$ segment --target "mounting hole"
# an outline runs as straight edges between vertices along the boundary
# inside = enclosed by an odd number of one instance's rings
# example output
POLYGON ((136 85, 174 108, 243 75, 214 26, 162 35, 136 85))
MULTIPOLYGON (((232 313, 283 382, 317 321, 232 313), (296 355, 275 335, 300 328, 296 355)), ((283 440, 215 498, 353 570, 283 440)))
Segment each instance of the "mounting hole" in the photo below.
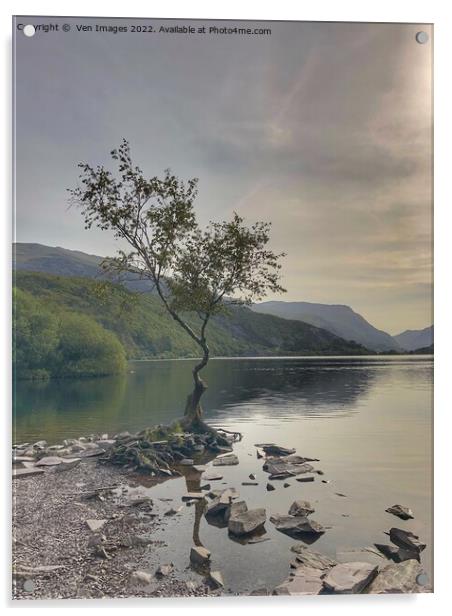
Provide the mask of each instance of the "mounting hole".
POLYGON ((429 38, 428 34, 424 31, 421 31, 417 32, 415 37, 417 42, 420 44, 424 44, 428 42, 429 38))
POLYGON ((23 31, 24 35, 28 37, 33 37, 36 31, 36 30, 34 26, 30 24, 24 26, 23 31))

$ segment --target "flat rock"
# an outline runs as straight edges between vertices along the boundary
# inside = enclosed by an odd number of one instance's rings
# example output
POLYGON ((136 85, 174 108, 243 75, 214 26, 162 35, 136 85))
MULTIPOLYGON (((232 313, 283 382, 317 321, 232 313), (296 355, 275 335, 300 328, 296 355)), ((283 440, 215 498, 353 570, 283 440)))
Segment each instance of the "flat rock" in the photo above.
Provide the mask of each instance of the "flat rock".
POLYGON ((266 520, 266 513, 264 508, 260 508, 251 510, 230 517, 228 524, 228 529, 231 534, 238 536, 246 535, 255 531, 264 525, 266 520))
POLYGON ((368 588, 367 593, 372 594, 412 593, 429 592, 430 588, 427 585, 427 578, 421 566, 417 560, 412 559, 396 564, 389 564, 381 571, 377 575, 368 588))
POLYGON ((297 556, 295 562, 290 564, 293 568, 297 568, 301 565, 304 565, 308 567, 324 571, 329 569, 338 564, 336 561, 327 556, 313 550, 312 550, 301 544, 296 544, 290 548, 297 556))
POLYGON ((78 457, 85 458, 94 457, 102 455, 106 453, 105 449, 95 447, 97 448, 87 450, 85 451, 81 451, 78 455, 78 457))
POLYGON ((184 458, 178 462, 179 465, 184 466, 193 466, 194 464, 194 459, 184 458))
POLYGON ((55 466, 60 464, 63 462, 63 458, 56 456, 46 456, 35 462, 35 466, 39 467, 42 466, 55 466))
POLYGON ((286 515, 279 515, 277 514, 270 517, 270 521, 274 524, 276 529, 279 531, 289 535, 308 534, 317 535, 325 533, 325 528, 319 523, 306 517, 286 515))
POLYGON ((44 470, 35 468, 21 468, 17 469, 13 469, 12 474, 12 479, 25 478, 44 474, 44 470))
POLYGON ((385 511, 394 515, 404 520, 413 519, 414 519, 414 516, 412 510, 406 507, 396 504, 386 509, 385 511))
POLYGON ((74 468, 77 466, 81 463, 81 458, 75 458, 71 459, 67 458, 69 459, 63 459, 61 463, 62 464, 57 465, 55 469, 58 472, 60 472, 74 468))
POLYGON ((239 460, 237 456, 235 454, 231 453, 217 458, 212 462, 213 466, 224 466, 237 465, 239 464, 239 460))
POLYGON ((296 477, 296 480, 299 482, 311 482, 315 480, 315 477, 312 475, 302 475, 304 476, 296 477))
POLYGON ((419 560, 420 557, 418 552, 412 550, 408 550, 403 548, 394 546, 389 544, 374 544, 377 550, 387 558, 397 563, 412 559, 419 560))
POLYGON ((222 575, 220 571, 213 571, 209 573, 208 580, 211 586, 215 589, 219 589, 224 588, 224 583, 222 575))
POLYGON ((339 564, 331 568, 327 573, 323 581, 325 588, 330 591, 337 594, 353 594, 362 592, 371 582, 377 573, 378 566, 363 562, 350 562, 339 564))
POLYGON ((88 519, 84 521, 88 527, 92 532, 96 532, 102 529, 105 524, 106 524, 107 520, 105 519, 88 519))
POLYGON ((323 583, 322 579, 324 572, 319 569, 306 566, 303 565, 299 567, 291 577, 285 582, 273 590, 273 595, 289 595, 293 596, 302 595, 318 595, 321 591, 323 587, 323 583))
POLYGON ((241 483, 241 485, 246 486, 257 486, 259 485, 258 482, 246 481, 245 481, 241 483))
POLYGON ((276 458, 274 459, 267 460, 263 466, 263 470, 267 472, 272 476, 278 475, 283 475, 286 477, 290 476, 294 476, 314 471, 313 468, 309 463, 298 464, 287 462, 282 458, 276 458))
POLYGON ((390 529, 390 538, 391 542, 403 549, 410 550, 419 553, 425 549, 426 544, 421 542, 418 536, 411 532, 400 529, 394 527, 390 529))
POLYGON ((207 467, 203 465, 193 465, 193 470, 196 472, 200 473, 204 473, 205 472, 207 467))
POLYGON ((195 565, 206 565, 210 561, 211 553, 209 550, 201 546, 195 546, 191 548, 190 555, 190 561, 195 565))
POLYGON ((308 501, 298 500, 293 502, 289 510, 289 515, 294 516, 298 516, 305 517, 316 511, 308 501))
POLYGON ((245 501, 235 501, 237 502, 232 502, 226 510, 224 516, 225 521, 230 521, 228 520, 240 514, 244 513, 248 511, 247 505, 245 501))
POLYGON ((13 463, 33 462, 35 461, 35 458, 31 456, 22 456, 18 455, 17 457, 13 452, 13 463))

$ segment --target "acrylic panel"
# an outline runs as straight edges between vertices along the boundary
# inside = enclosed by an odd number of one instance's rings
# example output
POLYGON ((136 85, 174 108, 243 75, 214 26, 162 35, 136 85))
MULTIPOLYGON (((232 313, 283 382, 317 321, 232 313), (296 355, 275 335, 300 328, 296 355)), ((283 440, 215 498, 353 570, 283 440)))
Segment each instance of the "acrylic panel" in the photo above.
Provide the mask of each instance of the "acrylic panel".
POLYGON ((433 592, 432 457, 433 386, 432 233, 433 28, 432 24, 190 20, 20 16, 13 18, 14 136, 13 361, 13 598, 28 599, 356 594, 433 592))

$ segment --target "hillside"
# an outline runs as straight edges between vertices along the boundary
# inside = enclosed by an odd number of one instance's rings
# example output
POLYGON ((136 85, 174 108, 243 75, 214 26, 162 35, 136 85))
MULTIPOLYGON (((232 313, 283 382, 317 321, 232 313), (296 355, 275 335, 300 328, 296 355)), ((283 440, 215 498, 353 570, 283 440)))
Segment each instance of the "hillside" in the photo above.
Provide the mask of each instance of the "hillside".
MULTIPOLYGON (((50 311, 69 311, 88 316, 104 328, 116 334, 126 351, 128 358, 151 358, 196 357, 199 353, 197 346, 164 310, 158 299, 149 294, 134 294, 120 286, 105 282, 101 283, 87 278, 67 277, 18 270, 15 274, 15 286, 42 301, 50 311)), ((326 331, 305 323, 283 319, 271 315, 257 314, 246 308, 234 308, 229 314, 216 317, 209 326, 209 342, 212 356, 245 356, 310 355, 367 354, 367 350, 358 344, 348 342, 326 331)))
POLYGON ((398 343, 386 332, 376 329, 360 315, 352 310, 349 306, 341 305, 332 305, 304 302, 271 301, 253 305, 253 311, 264 314, 269 314, 288 319, 296 319, 327 330, 346 340, 353 340, 366 347, 380 352, 387 351, 400 350, 398 343))
POLYGON ((407 330, 393 337, 403 350, 412 351, 433 346, 434 328, 432 326, 419 330, 407 330))

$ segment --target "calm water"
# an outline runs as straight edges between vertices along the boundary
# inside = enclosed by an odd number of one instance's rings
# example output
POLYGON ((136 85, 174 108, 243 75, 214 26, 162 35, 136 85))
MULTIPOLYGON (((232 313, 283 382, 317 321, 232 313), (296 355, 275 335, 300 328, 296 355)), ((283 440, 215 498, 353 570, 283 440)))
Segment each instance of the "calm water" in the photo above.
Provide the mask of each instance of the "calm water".
MULTIPOLYGON (((221 359, 211 361, 204 375, 210 386, 204 400, 207 419, 211 424, 242 432, 245 438, 234 447, 241 463, 235 467, 220 467, 226 484, 236 487, 249 506, 265 506, 268 518, 273 513, 286 513, 294 498, 303 498, 313 503, 316 510, 312 517, 330 528, 315 544, 315 549, 343 559, 351 559, 341 554, 349 549, 388 542, 384 532, 395 526, 412 530, 429 544, 423 555, 423 564, 431 575, 432 457, 432 390, 433 362, 431 357, 337 358, 221 359), (321 459, 316 466, 326 472, 313 483, 301 484, 293 480, 286 490, 280 482, 274 492, 265 492, 266 476, 255 454, 254 443, 271 442, 297 448, 297 453, 321 459), (415 520, 404 522, 386 513, 384 508, 397 503, 412 507, 415 520), (251 472, 256 474, 259 486, 241 486, 251 472)), ((15 394, 15 440, 60 442, 63 438, 98 432, 136 431, 150 424, 167 423, 179 416, 190 385, 191 361, 131 362, 129 375, 123 377, 87 380, 66 380, 43 383, 19 382, 15 394)), ((267 522, 266 527, 270 541, 253 545, 242 545, 229 539, 226 530, 209 526, 202 517, 198 537, 212 551, 214 567, 222 570, 227 586, 235 592, 245 592, 264 585, 274 586, 287 576, 293 540, 278 532, 267 522)), ((173 519, 161 534, 177 533, 177 545, 172 542, 170 558, 181 570, 186 566, 196 514, 192 506, 173 519)), ((176 479, 151 489, 153 497, 179 499, 186 491, 185 479, 176 479)), ((215 488, 227 487, 216 481, 215 488)))

